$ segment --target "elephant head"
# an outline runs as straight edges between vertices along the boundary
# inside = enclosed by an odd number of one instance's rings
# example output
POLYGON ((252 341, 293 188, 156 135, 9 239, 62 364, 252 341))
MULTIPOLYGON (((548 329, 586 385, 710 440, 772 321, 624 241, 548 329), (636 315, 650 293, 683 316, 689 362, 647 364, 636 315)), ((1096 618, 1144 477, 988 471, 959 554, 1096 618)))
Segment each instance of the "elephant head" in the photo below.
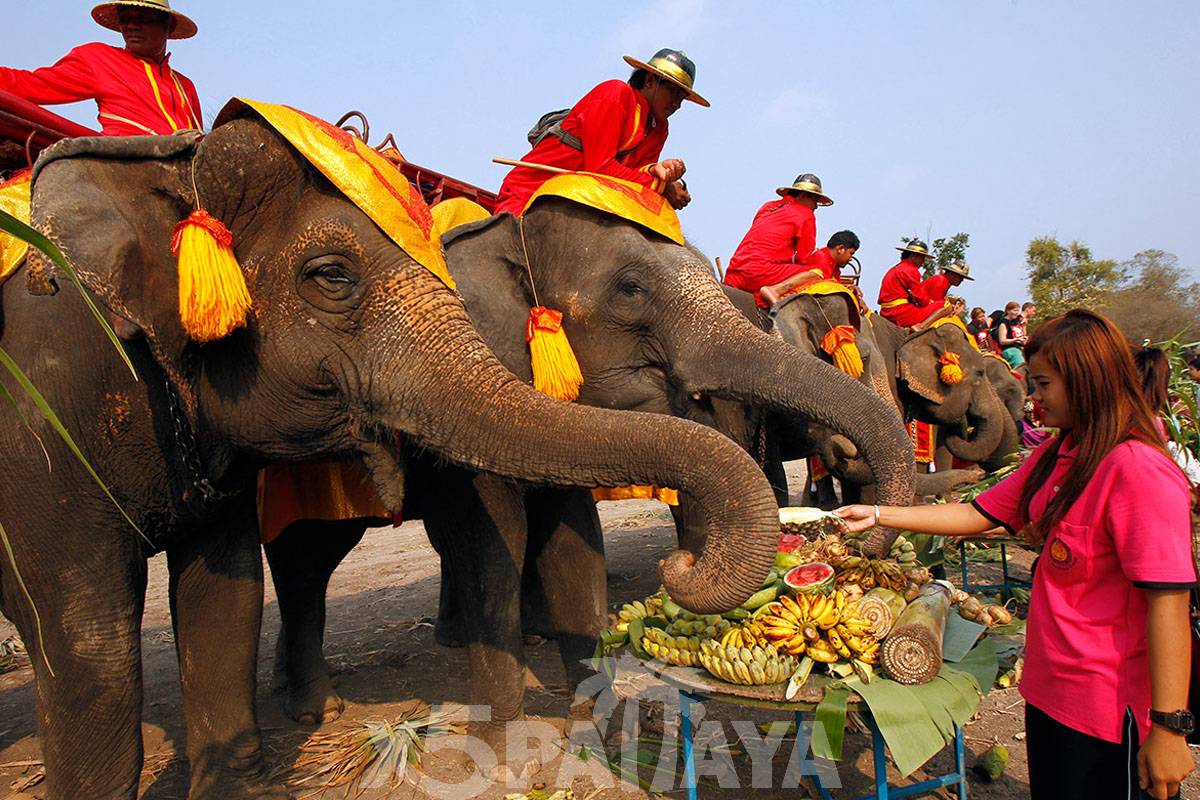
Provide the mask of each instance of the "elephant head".
POLYGON ((882 502, 908 502, 912 495, 912 451, 900 420, 866 386, 756 327, 731 304, 714 278, 709 261, 693 248, 673 243, 624 220, 558 197, 541 198, 520 219, 504 214, 456 229, 445 236, 448 263, 477 327, 504 363, 527 381, 532 373, 523 334, 528 310, 535 303, 560 309, 584 376, 579 402, 602 407, 632 409, 688 416, 711 413, 714 397, 815 420, 853 440, 879 479, 882 502))
POLYGON ((993 470, 1002 466, 1006 458, 1019 449, 1020 441, 1017 425, 1023 420, 1026 396, 1025 379, 1016 375, 1002 358, 986 356, 984 360, 986 375, 1007 413, 1004 419, 1004 432, 995 451, 980 463, 986 470, 993 470))
POLYGON ((941 325, 907 337, 896 351, 896 374, 901 400, 910 415, 925 422, 959 428, 945 436, 946 447, 956 457, 969 462, 985 461, 996 450, 1004 434, 1007 411, 1001 404, 986 374, 984 358, 970 343, 965 332, 953 325, 941 325))
MULTIPOLYGON (((395 242, 263 119, 241 107, 227 107, 214 130, 200 142, 171 137, 74 141, 60 145, 38 168, 32 219, 75 263, 87 287, 118 317, 129 348, 148 347, 161 374, 142 377, 167 382, 196 437, 195 454, 205 474, 218 484, 263 463, 358 454, 365 460, 386 503, 399 509, 403 487, 400 441, 435 451, 456 464, 533 482, 586 486, 648 483, 678 487, 697 505, 707 524, 708 543, 701 554, 676 552, 661 567, 671 596, 698 612, 719 612, 736 606, 758 587, 774 556, 778 530, 774 498, 760 470, 744 451, 712 430, 683 420, 572 405, 540 395, 505 368, 474 329, 459 296, 395 242), (177 312, 179 286, 170 246, 173 226, 200 204, 230 230, 254 306, 246 326, 216 341, 201 344, 188 338, 177 312)), ((594 355, 582 349, 593 405, 663 410, 670 360, 688 361, 696 378, 671 385, 685 394, 720 388, 709 360, 734 356, 728 344, 678 341, 665 348, 639 335, 639 326, 655 321, 646 300, 667 289, 645 281, 649 257, 657 275, 682 293, 685 276, 665 267, 680 260, 639 238, 636 257, 610 273, 611 283, 588 281, 573 292, 541 279, 546 302, 568 309, 576 342, 586 328, 624 348, 619 370, 598 370, 594 355), (616 402, 616 385, 640 398, 635 403, 616 402), (588 302, 612 303, 603 316, 588 302)), ((560 261, 566 274, 593 275, 592 254, 613 230, 594 218, 572 226, 587 237, 545 236, 531 254, 540 265, 560 261)), ((522 331, 527 307, 512 218, 502 225, 503 258, 476 251, 506 275, 479 292, 522 296, 514 331, 522 331)), ((765 369, 737 389, 786 396, 784 363, 771 370, 765 369)), ((29 274, 43 292, 54 275, 50 263, 35 257, 29 274)), ((618 243, 634 244, 632 231, 616 230, 618 243)), ((572 209, 556 209, 538 224, 548 224, 572 209)), ((519 332, 512 347, 525 350, 519 332)))

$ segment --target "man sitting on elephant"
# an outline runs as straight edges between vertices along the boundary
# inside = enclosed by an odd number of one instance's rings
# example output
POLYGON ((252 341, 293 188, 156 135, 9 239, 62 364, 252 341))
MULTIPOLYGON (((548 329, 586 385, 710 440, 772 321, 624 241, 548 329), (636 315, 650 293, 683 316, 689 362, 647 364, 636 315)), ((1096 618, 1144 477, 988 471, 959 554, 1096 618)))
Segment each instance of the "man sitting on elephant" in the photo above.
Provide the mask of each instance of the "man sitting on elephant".
POLYGON ((769 308, 796 283, 807 279, 800 274, 808 272, 802 264, 814 255, 816 239, 815 209, 819 206, 830 206, 834 201, 823 193, 820 179, 813 173, 799 175, 791 186, 776 188, 781 200, 770 201, 761 207, 730 261, 724 280, 726 284, 754 295, 759 308, 769 308))
POLYGON ((836 232, 828 241, 826 247, 816 250, 800 264, 804 271, 772 288, 783 288, 781 294, 785 294, 792 285, 815 278, 826 280, 841 281, 841 270, 851 261, 860 245, 859 237, 849 229, 836 232))
POLYGON ((901 328, 910 328, 927 320, 931 314, 945 305, 945 298, 951 286, 958 286, 965 280, 974 280, 969 274, 969 267, 964 263, 958 262, 942 267, 942 273, 922 280, 921 271, 927 259, 932 257, 928 247, 923 241, 915 239, 896 249, 901 252, 901 260, 887 272, 882 280, 878 300, 881 315, 901 328))
MULTIPOLYGON (((623 59, 635 69, 626 83, 615 79, 603 82, 589 92, 568 111, 545 115, 529 136, 534 147, 522 160, 559 169, 608 175, 648 186, 661 193, 676 210, 685 207, 692 198, 681 179, 686 169, 682 160, 671 158, 658 161, 668 135, 668 119, 686 99, 708 108, 709 102, 694 91, 695 65, 682 51, 663 48, 646 63, 627 55, 623 59)), ((495 210, 521 215, 530 198, 554 172, 530 167, 516 167, 509 172, 501 186, 495 210)))
POLYGON ((97 42, 78 46, 52 66, 30 71, 0 67, 0 89, 37 104, 59 104, 91 99, 99 106, 98 120, 104 135, 148 135, 169 134, 186 129, 202 129, 201 108, 195 87, 188 78, 172 70, 166 50, 167 40, 193 37, 198 29, 191 19, 170 8, 168 0, 119 0, 98 5, 92 10, 93 19, 103 27, 120 32, 125 42, 124 49, 97 42))

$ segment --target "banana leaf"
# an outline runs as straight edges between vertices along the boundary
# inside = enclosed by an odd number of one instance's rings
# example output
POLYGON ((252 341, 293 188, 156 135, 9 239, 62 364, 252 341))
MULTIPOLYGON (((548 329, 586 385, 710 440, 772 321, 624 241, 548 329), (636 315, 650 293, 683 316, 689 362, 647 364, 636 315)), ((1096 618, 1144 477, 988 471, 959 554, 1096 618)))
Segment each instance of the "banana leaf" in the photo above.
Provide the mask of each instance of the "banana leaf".
POLYGON ((840 760, 842 755, 849 690, 845 685, 835 684, 827 687, 824 697, 815 709, 814 717, 815 721, 811 746, 814 756, 827 759, 840 760))

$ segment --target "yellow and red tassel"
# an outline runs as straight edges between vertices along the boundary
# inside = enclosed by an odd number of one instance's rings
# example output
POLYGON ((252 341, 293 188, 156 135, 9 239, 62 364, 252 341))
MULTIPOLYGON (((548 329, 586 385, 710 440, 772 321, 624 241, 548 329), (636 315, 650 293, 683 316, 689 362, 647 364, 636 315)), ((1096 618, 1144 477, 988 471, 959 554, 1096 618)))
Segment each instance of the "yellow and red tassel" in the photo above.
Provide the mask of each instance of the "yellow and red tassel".
POLYGON ((859 378, 862 374, 864 367, 860 351, 856 343, 856 333, 854 327, 850 325, 839 325, 832 328, 823 338, 821 342, 821 348, 832 357, 834 365, 840 370, 854 378, 859 378))
POLYGON ((172 238, 171 249, 178 259, 179 311, 182 324, 189 337, 201 343, 222 338, 246 323, 251 301, 243 272, 234 255, 232 234, 221 221, 199 208, 177 225, 172 238))
POLYGON ((949 351, 942 354, 939 358, 939 364, 942 365, 939 372, 939 379, 944 383, 951 385, 956 384, 962 380, 964 376, 963 370, 960 365, 960 355, 949 351))
POLYGON ((526 339, 530 349, 535 390, 552 397, 570 402, 577 399, 583 380, 579 365, 562 326, 563 313, 540 305, 531 309, 527 322, 526 339))

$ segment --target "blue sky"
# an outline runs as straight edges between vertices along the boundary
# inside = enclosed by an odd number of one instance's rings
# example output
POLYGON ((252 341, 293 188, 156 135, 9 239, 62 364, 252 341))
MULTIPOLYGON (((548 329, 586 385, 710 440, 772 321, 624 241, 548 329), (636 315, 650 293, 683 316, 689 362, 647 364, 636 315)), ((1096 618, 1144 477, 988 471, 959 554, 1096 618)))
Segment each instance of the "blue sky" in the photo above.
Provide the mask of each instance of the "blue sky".
MULTIPOLYGON (((444 0, 440 2, 175 0, 201 26, 198 38, 172 44, 174 66, 196 81, 208 123, 232 95, 285 103, 334 120, 350 107, 367 112, 375 143, 391 130, 408 159, 495 190, 504 175, 491 156, 520 157, 527 149, 523 135, 542 112, 570 105, 596 82, 629 74, 622 54, 646 58, 663 45, 684 49, 698 63, 697 89, 713 103, 710 110, 687 103, 673 118, 665 155, 685 158, 694 203, 680 215, 686 233, 711 256, 729 258, 759 205, 800 172, 816 172, 837 204, 818 213, 819 239, 848 226, 863 239, 864 288, 872 298, 903 234, 971 234, 968 259, 979 280, 966 286, 968 303, 992 308, 1025 296, 1024 250, 1031 237, 1046 235, 1086 242, 1097 256, 1123 259, 1151 246, 1176 253, 1189 268, 1200 267, 1200 111, 1196 109, 1200 54, 1200 9, 1195 2, 1033 2, 709 2, 698 0, 593 3, 444 0)), ((90 2, 6 3, 3 65, 28 68, 51 63, 78 42, 120 40, 90 21, 90 2)), ((95 126, 94 104, 79 104, 59 113, 95 126)))

